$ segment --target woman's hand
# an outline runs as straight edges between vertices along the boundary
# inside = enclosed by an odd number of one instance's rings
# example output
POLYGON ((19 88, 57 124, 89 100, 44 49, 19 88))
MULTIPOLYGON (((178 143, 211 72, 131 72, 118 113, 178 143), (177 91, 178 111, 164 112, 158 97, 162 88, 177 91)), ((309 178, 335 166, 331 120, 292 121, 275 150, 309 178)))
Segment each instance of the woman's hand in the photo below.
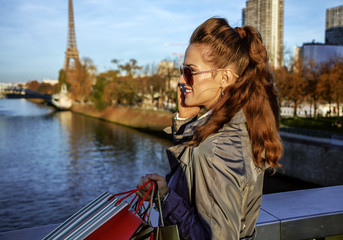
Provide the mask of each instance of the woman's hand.
POLYGON ((182 118, 188 118, 196 116, 200 111, 201 110, 200 106, 192 106, 194 107, 186 106, 185 103, 185 97, 181 90, 180 85, 179 83, 177 89, 178 107, 179 117, 182 118))
MULTIPOLYGON (((164 177, 155 173, 151 174, 148 174, 144 176, 141 177, 137 185, 137 189, 138 188, 148 181, 150 180, 154 180, 157 182, 159 194, 160 196, 161 197, 166 194, 169 190, 167 183, 164 177)), ((137 195, 141 198, 143 198, 146 194, 147 193, 150 186, 150 184, 148 184, 145 186, 137 192, 137 195)), ((151 194, 149 194, 145 200, 149 202, 151 198, 151 194)))

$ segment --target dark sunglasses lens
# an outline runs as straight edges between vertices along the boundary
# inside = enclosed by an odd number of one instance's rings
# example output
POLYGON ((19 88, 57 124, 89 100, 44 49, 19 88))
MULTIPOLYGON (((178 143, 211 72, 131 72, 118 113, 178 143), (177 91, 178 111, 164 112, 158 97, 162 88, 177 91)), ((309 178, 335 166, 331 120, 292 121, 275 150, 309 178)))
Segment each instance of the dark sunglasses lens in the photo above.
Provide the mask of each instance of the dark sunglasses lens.
POLYGON ((189 86, 192 86, 193 84, 193 78, 192 73, 190 68, 186 67, 183 68, 184 74, 184 76, 185 80, 189 86))

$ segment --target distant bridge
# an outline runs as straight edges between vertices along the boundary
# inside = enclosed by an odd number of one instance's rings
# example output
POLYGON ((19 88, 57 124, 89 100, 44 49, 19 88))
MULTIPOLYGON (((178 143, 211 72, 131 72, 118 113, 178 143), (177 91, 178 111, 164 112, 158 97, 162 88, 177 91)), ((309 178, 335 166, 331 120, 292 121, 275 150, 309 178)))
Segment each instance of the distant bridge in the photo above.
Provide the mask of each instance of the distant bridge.
POLYGON ((37 92, 33 91, 29 89, 18 87, 11 87, 3 90, 3 95, 4 93, 5 98, 14 99, 26 98, 27 99, 42 99, 51 104, 52 102, 52 95, 50 94, 41 94, 37 92))
POLYGON ((23 98, 28 99, 40 99, 44 100, 47 104, 52 106, 54 107, 58 110, 68 110, 70 109, 72 104, 72 100, 67 96, 67 90, 66 85, 62 85, 62 88, 60 93, 54 94, 41 94, 37 92, 33 91, 29 89, 18 87, 12 86, 14 87, 10 87, 3 89, 0 93, 0 98, 3 97, 10 99, 19 99, 23 98))

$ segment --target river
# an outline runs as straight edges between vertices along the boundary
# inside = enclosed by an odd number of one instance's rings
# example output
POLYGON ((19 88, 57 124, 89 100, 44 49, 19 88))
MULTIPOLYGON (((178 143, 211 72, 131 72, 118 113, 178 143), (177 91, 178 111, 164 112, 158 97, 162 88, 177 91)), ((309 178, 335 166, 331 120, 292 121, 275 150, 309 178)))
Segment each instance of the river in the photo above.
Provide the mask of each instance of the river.
POLYGON ((73 213, 105 191, 116 193, 135 188, 140 176, 152 172, 163 174, 168 173, 169 167, 165 151, 171 144, 171 142, 157 137, 124 127, 69 112, 56 112, 47 106, 35 104, 27 100, 0 99, 0 232, 62 222, 73 213))

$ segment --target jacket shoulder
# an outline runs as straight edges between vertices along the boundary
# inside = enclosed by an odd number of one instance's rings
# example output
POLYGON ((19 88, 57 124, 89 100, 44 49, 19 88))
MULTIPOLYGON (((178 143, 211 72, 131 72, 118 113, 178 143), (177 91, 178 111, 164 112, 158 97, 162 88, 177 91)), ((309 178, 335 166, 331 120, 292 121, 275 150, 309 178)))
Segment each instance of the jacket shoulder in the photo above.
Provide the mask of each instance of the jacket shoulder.
POLYGON ((204 160, 207 161, 210 165, 215 167, 219 171, 233 175, 239 180, 241 187, 248 185, 254 184, 261 170, 255 166, 253 159, 252 148, 245 122, 242 123, 230 123, 226 125, 217 133, 210 136, 197 147, 194 152, 195 155, 199 155, 199 157, 194 159, 204 160))

